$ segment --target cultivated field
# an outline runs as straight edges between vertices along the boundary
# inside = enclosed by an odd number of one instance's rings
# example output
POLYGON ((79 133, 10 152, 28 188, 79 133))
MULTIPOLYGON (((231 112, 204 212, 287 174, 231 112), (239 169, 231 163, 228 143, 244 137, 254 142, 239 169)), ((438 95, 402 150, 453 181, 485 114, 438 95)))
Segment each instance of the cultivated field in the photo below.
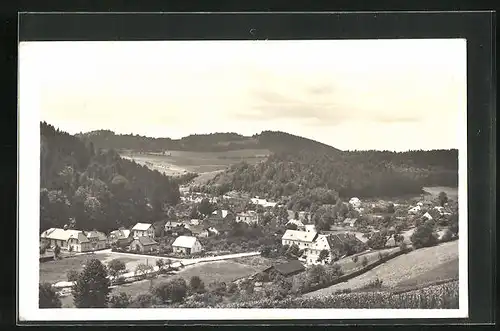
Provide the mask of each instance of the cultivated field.
POLYGON ((192 276, 199 276, 206 285, 215 281, 224 282, 228 283, 240 278, 249 276, 260 271, 260 268, 250 266, 231 261, 217 261, 215 262, 209 262, 186 267, 177 273, 176 276, 184 278, 188 283, 192 276))
POLYGON ((419 249, 395 258, 361 275, 346 282, 305 294, 304 296, 309 297, 328 295, 344 289, 350 289, 354 290, 359 288, 378 278, 383 281, 383 287, 395 288, 400 283, 414 279, 419 276, 424 277, 424 275, 441 266, 450 263, 445 269, 449 270, 454 268, 451 261, 457 261, 453 263, 458 264, 458 241, 454 241, 431 247, 419 249))
POLYGON ((383 253, 390 254, 400 249, 397 246, 396 248, 392 248, 358 254, 358 258, 357 263, 353 261, 351 256, 347 257, 336 262, 340 265, 344 273, 348 273, 362 267, 362 262, 365 256, 369 264, 379 259, 379 253, 385 254, 383 253))
POLYGON ((154 170, 157 170, 168 175, 180 175, 187 172, 203 173, 212 172, 223 170, 233 164, 243 161, 253 164, 266 159, 270 152, 264 149, 245 149, 243 150, 238 150, 222 152, 199 152, 177 151, 169 151, 164 155, 156 153, 141 154, 135 153, 123 153, 120 157, 133 160, 140 164, 145 165, 154 170))

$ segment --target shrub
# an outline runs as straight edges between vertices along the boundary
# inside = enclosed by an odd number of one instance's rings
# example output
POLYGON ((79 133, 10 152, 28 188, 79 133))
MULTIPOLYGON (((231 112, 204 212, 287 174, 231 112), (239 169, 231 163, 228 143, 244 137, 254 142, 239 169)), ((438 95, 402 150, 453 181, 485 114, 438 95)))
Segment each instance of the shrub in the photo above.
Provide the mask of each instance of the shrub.
POLYGON ((363 256, 362 262, 362 266, 365 267, 368 265, 368 260, 366 256, 364 258, 363 256))
POLYGON ((453 234, 451 230, 450 229, 446 229, 443 234, 441 238, 441 242, 447 242, 453 239, 453 234))
POLYGON ((52 287, 53 286, 49 283, 43 283, 39 284, 39 308, 61 308, 62 304, 57 294, 52 287))
POLYGON ((408 249, 407 245, 404 241, 400 243, 399 246, 399 250, 402 251, 406 251, 408 249))
POLYGON ((148 308, 155 304, 161 303, 151 294, 149 293, 143 293, 138 295, 132 300, 132 301, 129 306, 129 307, 134 308, 148 308))
POLYGON ((122 272, 126 269, 125 263, 121 260, 119 259, 114 259, 110 261, 107 266, 109 274, 114 277, 116 277, 122 272))
POLYGON ((371 248, 374 249, 379 249, 384 248, 387 241, 387 237, 380 232, 377 232, 372 235, 371 235, 366 244, 371 248))
POLYGON ((357 263, 359 258, 356 254, 355 256, 352 257, 352 261, 355 263, 357 263))
POLYGON ((434 246, 438 243, 438 238, 435 232, 434 233, 433 223, 429 222, 425 222, 425 223, 416 228, 415 232, 412 235, 410 239, 414 247, 418 249, 418 248, 434 246))
POLYGON ((108 296, 111 291, 106 267, 97 259, 92 259, 87 261, 85 267, 79 275, 74 286, 73 285, 72 292, 75 306, 78 308, 102 308, 108 306, 108 296))
POLYGON ((175 278, 169 281, 163 282, 157 285, 152 289, 152 293, 164 303, 169 301, 174 303, 183 301, 187 293, 187 286, 185 280, 181 278, 175 278))
POLYGON ((112 308, 125 308, 129 306, 130 304, 130 296, 124 292, 120 292, 119 294, 115 294, 110 297, 109 303, 109 307, 112 308))
POLYGON ((199 276, 192 276, 190 280, 189 286, 192 293, 201 293, 205 292, 205 287, 203 282, 199 276))
POLYGON ((77 281, 79 274, 76 270, 72 269, 67 272, 67 278, 68 282, 73 282, 77 281))

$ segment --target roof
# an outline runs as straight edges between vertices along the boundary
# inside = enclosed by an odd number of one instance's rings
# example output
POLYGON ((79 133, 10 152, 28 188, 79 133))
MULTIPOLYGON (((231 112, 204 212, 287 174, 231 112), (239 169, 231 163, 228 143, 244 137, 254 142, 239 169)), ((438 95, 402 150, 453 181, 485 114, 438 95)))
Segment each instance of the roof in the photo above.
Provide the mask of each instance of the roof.
POLYGON ((294 224, 299 227, 303 227, 304 225, 300 220, 292 219, 290 220, 286 223, 286 225, 290 224, 294 224))
POLYGON ((126 238, 129 237, 130 233, 130 230, 126 229, 117 229, 119 230, 115 230, 111 232, 110 231, 110 236, 114 236, 118 239, 126 238))
POLYGON ((171 227, 175 227, 182 226, 183 224, 182 222, 172 221, 167 221, 165 224, 165 226, 171 227))
POLYGON ((293 260, 288 262, 280 264, 275 265, 265 270, 268 270, 272 268, 282 275, 286 276, 296 272, 300 272, 305 270, 305 268, 302 263, 297 260, 293 260))
POLYGON ((315 232, 315 224, 305 224, 304 226, 306 231, 310 232, 311 231, 315 232))
POLYGON ((68 229, 66 230, 58 228, 51 228, 41 233, 41 238, 60 240, 66 241, 72 238, 78 239, 81 243, 85 242, 89 242, 88 238, 83 234, 83 231, 77 230, 68 229))
POLYGON ((125 238, 119 238, 116 242, 117 245, 120 246, 125 246, 130 244, 133 240, 131 237, 127 237, 125 238))
POLYGON ((197 238, 192 236, 180 236, 176 238, 176 239, 172 244, 172 246, 190 248, 192 248, 197 240, 197 238))
POLYGON ((153 224, 145 223, 137 223, 132 229, 132 230, 145 231, 149 229, 152 225, 153 224))
POLYGON ((345 223, 352 224, 356 223, 357 219, 358 218, 347 218, 342 222, 345 223))
POLYGON ((148 236, 142 236, 135 239, 137 240, 144 246, 154 245, 159 244, 156 241, 148 236))
POLYGON ((327 236, 327 239, 331 248, 343 246, 344 242, 351 238, 356 240, 362 243, 355 235, 350 235, 347 233, 340 233, 336 234, 331 234, 327 236))
POLYGON ((202 233, 205 229, 206 231, 206 227, 202 225, 191 225, 193 226, 189 226, 189 230, 193 233, 197 234, 202 233))
POLYGON ((107 240, 107 238, 105 234, 101 232, 97 231, 91 231, 86 233, 88 239, 89 238, 97 238, 101 241, 103 241, 107 240))
POLYGON ((311 232, 292 230, 286 230, 282 238, 282 240, 295 240, 307 242, 311 242, 315 239, 317 235, 317 231, 311 232))

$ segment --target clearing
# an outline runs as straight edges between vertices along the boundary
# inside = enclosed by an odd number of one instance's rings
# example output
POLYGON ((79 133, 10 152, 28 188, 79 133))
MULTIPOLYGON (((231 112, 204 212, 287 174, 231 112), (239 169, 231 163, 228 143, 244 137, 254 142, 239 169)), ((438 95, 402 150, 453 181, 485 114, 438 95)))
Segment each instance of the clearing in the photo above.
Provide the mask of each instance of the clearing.
POLYGON ((222 152, 201 152, 179 151, 168 151, 166 155, 149 153, 145 154, 133 153, 122 153, 121 157, 134 161, 139 164, 148 166, 150 168, 172 176, 181 175, 187 172, 201 173, 214 172, 224 170, 231 165, 243 161, 253 164, 265 160, 270 153, 270 151, 263 149, 244 149, 222 152))
MULTIPOLYGON (((383 281, 384 287, 395 287, 400 283, 414 279, 419 276, 425 277, 423 275, 440 266, 454 260, 458 261, 458 241, 454 241, 431 247, 419 249, 397 257, 359 276, 339 284, 305 294, 304 297, 310 297, 328 295, 340 290, 349 289, 355 290, 378 278, 383 281)), ((429 276, 433 275, 430 272, 429 276)))
POLYGON ((366 257, 369 263, 373 262, 379 259, 379 253, 383 254, 385 253, 389 254, 400 249, 396 247, 394 248, 384 249, 375 251, 371 251, 363 253, 358 254, 358 261, 356 262, 353 261, 351 256, 344 258, 336 262, 336 263, 340 265, 344 273, 348 273, 362 267, 362 260, 366 257))
POLYGON ((423 187, 423 190, 428 193, 436 197, 438 196, 440 192, 445 192, 450 199, 454 200, 458 200, 458 188, 450 187, 438 186, 434 186, 436 187, 423 187))

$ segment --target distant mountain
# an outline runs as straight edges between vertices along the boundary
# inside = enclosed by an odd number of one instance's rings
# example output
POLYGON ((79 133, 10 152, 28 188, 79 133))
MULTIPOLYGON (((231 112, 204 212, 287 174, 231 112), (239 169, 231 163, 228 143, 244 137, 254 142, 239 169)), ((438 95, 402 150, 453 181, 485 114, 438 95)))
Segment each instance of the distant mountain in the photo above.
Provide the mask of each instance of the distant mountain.
POLYGON ((101 130, 75 135, 85 141, 92 142, 96 148, 122 150, 130 150, 144 152, 159 152, 171 150, 185 151, 216 152, 245 149, 267 149, 273 152, 289 152, 300 149, 311 149, 321 152, 337 152, 338 150, 330 146, 312 140, 282 132, 276 131, 265 131, 250 137, 241 135, 236 133, 221 133, 190 135, 181 139, 159 138, 153 138, 130 134, 126 135, 118 134, 108 130, 101 130))
POLYGON ((232 189, 248 191, 254 194, 276 198, 282 195, 289 195, 316 188, 334 190, 344 197, 357 196, 362 197, 385 196, 420 193, 423 186, 458 186, 458 150, 448 150, 395 152, 385 151, 343 151, 313 140, 278 131, 267 131, 248 137, 233 133, 218 133, 203 135, 192 135, 177 140, 166 138, 151 138, 135 135, 117 135, 110 131, 103 130, 79 135, 84 141, 93 143, 96 148, 155 152, 169 150, 216 152, 243 149, 267 149, 272 153, 264 162, 253 165, 242 163, 235 164, 209 182, 207 187, 216 186, 219 193, 232 189))

